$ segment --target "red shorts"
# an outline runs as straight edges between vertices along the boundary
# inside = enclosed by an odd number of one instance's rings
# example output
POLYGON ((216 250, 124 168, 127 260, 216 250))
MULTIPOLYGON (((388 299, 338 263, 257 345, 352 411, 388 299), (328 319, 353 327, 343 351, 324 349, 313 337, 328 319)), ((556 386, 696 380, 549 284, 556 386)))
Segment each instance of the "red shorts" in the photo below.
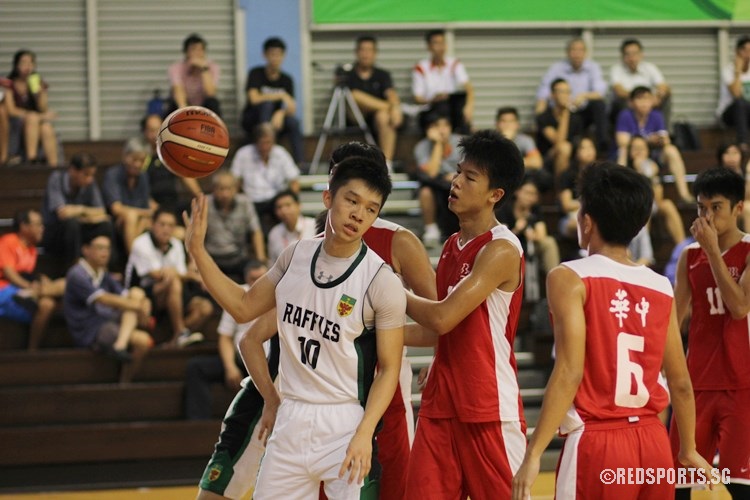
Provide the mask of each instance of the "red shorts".
POLYGON ((405 498, 406 480, 410 454, 410 439, 407 419, 413 419, 413 411, 407 411, 400 384, 399 384, 392 400, 383 416, 383 427, 377 435, 378 451, 378 460, 382 468, 379 490, 381 499, 398 500, 405 498))
MULTIPOLYGON (((739 480, 742 484, 750 484, 750 389, 743 390, 707 391, 695 390, 696 422, 696 450, 711 464, 717 449, 719 453, 719 469, 729 468, 731 481, 739 480)), ((679 433, 673 416, 670 427, 670 438, 675 466, 679 467, 677 456, 679 449, 679 433)))
POLYGON ((582 429, 570 433, 567 437, 558 463, 555 492, 555 500, 578 499, 642 499, 666 500, 674 497, 674 486, 664 478, 656 484, 623 484, 641 482, 637 478, 629 482, 626 470, 655 468, 672 469, 668 436, 664 425, 655 417, 641 417, 639 421, 631 423, 626 419, 586 422, 582 429), (605 469, 615 473, 624 472, 614 483, 605 484, 605 469))
POLYGON ((510 498, 512 478, 522 462, 526 446, 525 421, 506 422, 465 423, 455 419, 433 419, 419 416, 407 479, 407 499, 449 500, 464 499, 469 496, 474 500, 510 498))

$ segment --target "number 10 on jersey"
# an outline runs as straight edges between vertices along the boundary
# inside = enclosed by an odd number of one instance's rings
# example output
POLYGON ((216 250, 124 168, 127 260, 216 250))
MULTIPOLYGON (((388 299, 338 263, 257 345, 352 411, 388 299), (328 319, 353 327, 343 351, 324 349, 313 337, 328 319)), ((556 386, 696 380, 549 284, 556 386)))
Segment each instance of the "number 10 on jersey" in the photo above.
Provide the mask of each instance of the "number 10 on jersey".
POLYGON ((309 364, 313 370, 316 368, 321 345, 319 341, 312 339, 307 339, 306 337, 300 336, 298 340, 300 344, 300 357, 302 364, 309 364))

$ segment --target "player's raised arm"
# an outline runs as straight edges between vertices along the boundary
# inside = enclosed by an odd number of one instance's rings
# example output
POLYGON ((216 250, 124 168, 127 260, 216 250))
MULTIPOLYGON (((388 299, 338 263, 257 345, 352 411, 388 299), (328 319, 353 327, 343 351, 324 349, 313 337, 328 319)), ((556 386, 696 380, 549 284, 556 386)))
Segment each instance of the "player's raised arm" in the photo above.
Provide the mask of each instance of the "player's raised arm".
POLYGON ((192 200, 192 212, 189 218, 183 213, 186 229, 185 244, 188 251, 195 262, 204 284, 211 295, 218 303, 226 311, 239 323, 244 323, 254 319, 275 306, 275 284, 264 275, 247 292, 238 284, 222 272, 209 254, 204 245, 207 227, 207 217, 208 213, 207 198, 202 194, 192 200))
POLYGON ((448 333, 485 300, 496 288, 509 292, 519 288, 521 277, 521 258, 518 248, 506 240, 497 240, 489 243, 478 253, 472 271, 441 301, 434 301, 422 298, 407 291, 407 314, 421 325, 441 335, 448 333))
POLYGON ((584 313, 585 289, 583 282, 575 272, 563 266, 558 266, 549 273, 547 279, 548 301, 553 323, 556 355, 555 364, 545 394, 537 427, 531 437, 526 451, 523 463, 513 479, 513 500, 520 500, 529 498, 531 488, 539 472, 541 455, 548 446, 572 404, 577 390, 583 377, 586 339, 586 321, 584 313))

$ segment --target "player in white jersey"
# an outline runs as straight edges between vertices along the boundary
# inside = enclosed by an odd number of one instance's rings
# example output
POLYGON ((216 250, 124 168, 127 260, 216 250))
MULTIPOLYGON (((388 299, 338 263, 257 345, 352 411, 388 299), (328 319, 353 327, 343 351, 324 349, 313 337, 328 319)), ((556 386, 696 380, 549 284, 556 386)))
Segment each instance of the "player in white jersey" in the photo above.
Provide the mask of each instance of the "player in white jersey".
POLYGON ((323 200, 329 214, 325 237, 317 240, 304 240, 286 249, 272 269, 246 293, 223 274, 205 250, 206 202, 203 196, 193 201, 193 214, 187 225, 187 245, 212 296, 238 321, 248 321, 276 307, 281 348, 279 383, 280 392, 274 387, 262 348, 265 337, 251 339, 250 359, 246 359, 250 373, 265 403, 259 429, 270 436, 253 498, 317 498, 319 482, 323 481, 328 498, 359 498, 359 489, 370 468, 373 431, 396 390, 403 340, 405 298, 400 281, 378 256, 362 243, 362 236, 373 223, 391 189, 387 171, 375 162, 357 158, 340 162, 331 177, 330 189, 324 192, 323 200))

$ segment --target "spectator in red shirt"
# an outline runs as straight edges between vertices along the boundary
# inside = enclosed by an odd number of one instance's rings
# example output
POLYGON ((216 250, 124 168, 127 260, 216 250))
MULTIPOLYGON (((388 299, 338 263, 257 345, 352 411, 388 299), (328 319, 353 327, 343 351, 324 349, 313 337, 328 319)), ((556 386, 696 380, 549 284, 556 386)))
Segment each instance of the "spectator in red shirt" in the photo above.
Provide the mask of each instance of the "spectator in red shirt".
POLYGON ((29 350, 37 349, 59 298, 63 295, 65 283, 63 278, 51 280, 46 276, 35 274, 37 259, 37 246, 41 241, 44 229, 41 213, 35 210, 18 211, 14 218, 14 232, 0 237, 0 318, 5 318, 24 323, 30 323, 29 342, 29 350))

